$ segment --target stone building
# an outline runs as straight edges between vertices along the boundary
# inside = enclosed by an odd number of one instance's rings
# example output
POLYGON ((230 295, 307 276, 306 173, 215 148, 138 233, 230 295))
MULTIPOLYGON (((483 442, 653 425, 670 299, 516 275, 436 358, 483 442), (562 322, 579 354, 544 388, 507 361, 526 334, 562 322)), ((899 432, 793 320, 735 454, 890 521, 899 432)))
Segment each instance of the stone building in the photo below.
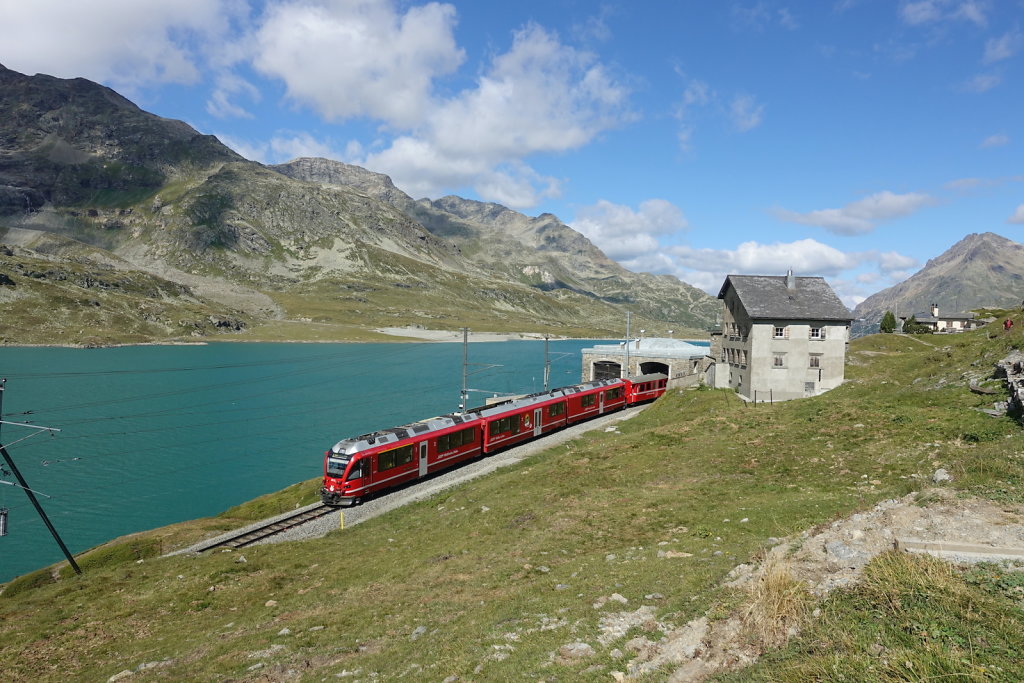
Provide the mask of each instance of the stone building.
POLYGON ((852 316, 822 277, 795 277, 791 271, 785 276, 760 276, 728 275, 718 295, 724 306, 722 329, 712 335, 711 354, 716 363, 708 372, 708 384, 718 388, 732 388, 743 397, 756 402, 784 400, 816 395, 840 385, 844 380, 845 354, 852 316))
POLYGON ((662 373, 669 376, 669 387, 679 387, 697 384, 706 365, 704 361, 709 351, 708 346, 693 344, 687 341, 668 338, 639 338, 624 342, 582 349, 582 382, 655 373, 662 373), (623 369, 628 367, 628 371, 624 373, 623 369))

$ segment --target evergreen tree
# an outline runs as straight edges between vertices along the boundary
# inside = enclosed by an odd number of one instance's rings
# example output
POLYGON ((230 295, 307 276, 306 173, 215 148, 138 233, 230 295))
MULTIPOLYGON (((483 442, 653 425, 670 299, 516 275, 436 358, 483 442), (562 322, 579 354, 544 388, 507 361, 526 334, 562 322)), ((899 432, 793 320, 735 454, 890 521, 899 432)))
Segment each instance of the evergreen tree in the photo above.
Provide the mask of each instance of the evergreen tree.
POLYGON ((880 333, 893 333, 896 329, 896 320, 892 311, 886 311, 883 316, 880 323, 880 333))

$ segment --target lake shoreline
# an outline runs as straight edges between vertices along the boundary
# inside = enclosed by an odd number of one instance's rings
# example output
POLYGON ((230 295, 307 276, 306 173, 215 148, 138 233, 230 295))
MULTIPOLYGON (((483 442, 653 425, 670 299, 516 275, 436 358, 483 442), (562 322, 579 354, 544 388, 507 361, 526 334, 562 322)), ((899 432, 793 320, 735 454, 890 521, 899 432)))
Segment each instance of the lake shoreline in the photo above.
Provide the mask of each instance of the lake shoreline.
MULTIPOLYGON (((217 343, 318 344, 408 343, 430 342, 435 343, 462 343, 463 333, 457 330, 440 330, 407 326, 376 328, 371 330, 392 338, 376 342, 361 340, 290 340, 238 339, 227 335, 198 340, 175 340, 117 343, 59 343, 49 344, 5 342, 0 343, 0 348, 54 348, 87 349, 158 346, 204 346, 217 343)), ((468 342, 541 341, 545 339, 545 333, 518 332, 514 333, 477 332, 469 331, 468 342)), ((571 337, 546 335, 551 341, 583 340, 604 340, 608 337, 571 337)))

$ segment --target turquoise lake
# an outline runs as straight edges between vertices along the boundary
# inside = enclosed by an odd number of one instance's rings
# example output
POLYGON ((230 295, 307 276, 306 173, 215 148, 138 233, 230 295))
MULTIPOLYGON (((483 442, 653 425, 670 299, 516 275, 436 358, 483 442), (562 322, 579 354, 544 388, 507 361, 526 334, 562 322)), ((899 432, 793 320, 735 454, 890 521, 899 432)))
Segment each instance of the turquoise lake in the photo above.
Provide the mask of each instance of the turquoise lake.
MULTIPOLYGON (((35 430, 4 423, 0 437, 31 488, 49 496, 38 499, 73 554, 121 535, 189 519, 214 515, 238 503, 322 474, 322 453, 339 439, 457 410, 462 380, 463 345, 456 343, 338 344, 275 344, 221 343, 205 345, 120 347, 104 349, 0 348, 0 377, 8 378, 3 405, 3 419, 61 429, 22 440, 35 430)), ((543 389, 544 344, 540 340, 469 344, 470 388, 491 392, 524 393, 543 389)), ((8 535, 0 538, 0 582, 64 558, 23 491, 14 486, 0 485, 0 506, 9 508, 8 535)), ((580 380, 580 350, 600 341, 551 341, 551 387, 573 384, 580 380)), ((482 404, 487 394, 473 393, 469 404, 482 404)), ((0 482, 16 480, 3 473, 0 482)))

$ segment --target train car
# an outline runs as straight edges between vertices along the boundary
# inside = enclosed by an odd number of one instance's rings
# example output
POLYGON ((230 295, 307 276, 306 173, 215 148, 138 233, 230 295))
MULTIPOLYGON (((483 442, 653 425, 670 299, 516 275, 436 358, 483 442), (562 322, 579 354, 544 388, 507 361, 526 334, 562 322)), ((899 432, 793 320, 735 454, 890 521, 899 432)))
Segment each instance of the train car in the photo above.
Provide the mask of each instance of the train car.
POLYGON ((659 397, 666 391, 667 375, 649 374, 631 378, 600 380, 526 396, 486 407, 475 408, 460 414, 453 414, 343 440, 326 452, 324 462, 324 481, 320 491, 323 502, 330 505, 352 505, 372 494, 407 483, 473 458, 539 437, 554 430, 659 397))
POLYGON ((668 377, 662 373, 653 373, 626 378, 628 383, 626 394, 626 400, 629 405, 633 405, 653 400, 666 393, 668 377))
POLYGON ((324 463, 324 481, 320 491, 322 501, 330 505, 351 505, 372 494, 431 474, 482 454, 482 421, 472 414, 462 415, 455 414, 426 420, 408 425, 342 440, 326 452, 324 463))
POLYGON ((622 408, 626 405, 626 398, 627 382, 621 379, 609 379, 590 382, 562 389, 566 394, 567 411, 568 415, 567 421, 571 424, 596 417, 605 413, 622 408))
POLYGON ((552 391, 529 395, 484 408, 474 409, 473 413, 478 414, 484 425, 483 447, 486 454, 545 434, 565 426, 567 422, 565 389, 556 389, 552 391))

